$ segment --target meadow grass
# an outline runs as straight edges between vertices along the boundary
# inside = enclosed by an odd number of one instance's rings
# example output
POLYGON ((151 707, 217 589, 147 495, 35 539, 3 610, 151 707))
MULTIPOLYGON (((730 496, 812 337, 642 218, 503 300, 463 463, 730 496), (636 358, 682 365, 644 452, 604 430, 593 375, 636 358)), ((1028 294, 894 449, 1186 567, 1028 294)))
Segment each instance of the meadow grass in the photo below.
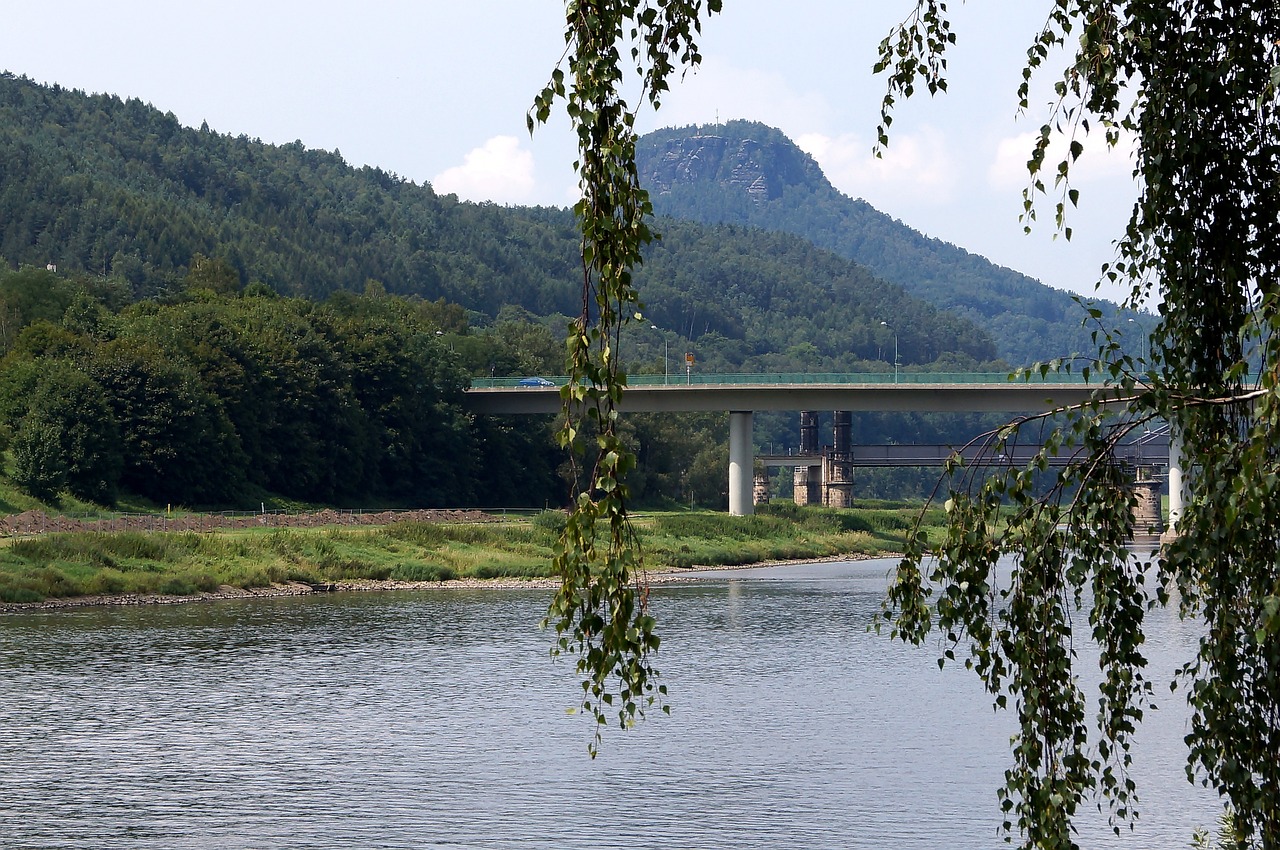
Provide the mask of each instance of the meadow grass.
MULTIPOLYGON (((48 598, 135 593, 184 595, 223 587, 252 588, 293 581, 317 584, 356 580, 437 581, 466 578, 547 578, 565 515, 554 510, 526 519, 470 524, 402 522, 380 527, 350 527, 226 530, 211 532, 62 532, 0 542, 0 602, 30 602, 48 598)), ((865 502, 843 510, 780 504, 760 507, 753 517, 735 517, 707 511, 677 511, 640 514, 633 521, 647 567, 660 570, 814 558, 848 554, 877 555, 901 550, 906 533, 921 517, 918 504, 865 502)), ((941 524, 940 510, 924 514, 925 523, 941 524)))

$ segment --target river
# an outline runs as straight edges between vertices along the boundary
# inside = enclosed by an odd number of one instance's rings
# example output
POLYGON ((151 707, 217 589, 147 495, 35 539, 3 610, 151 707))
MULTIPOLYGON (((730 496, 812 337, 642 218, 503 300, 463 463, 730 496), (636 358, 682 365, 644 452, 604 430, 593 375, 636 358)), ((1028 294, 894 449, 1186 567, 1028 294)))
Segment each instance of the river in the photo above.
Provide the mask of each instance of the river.
MULTIPOLYGON (((699 583, 655 588, 653 604, 664 640, 658 660, 670 692, 671 716, 653 714, 632 731, 608 730, 598 759, 587 758, 592 726, 569 712, 577 692, 571 664, 548 661, 549 636, 535 628, 549 596, 546 590, 453 590, 325 595, 168 606, 95 608, 0 615, 0 847, 9 848, 691 848, 987 848, 999 845, 996 787, 1006 763, 1011 719, 993 712, 975 677, 960 668, 937 669, 935 647, 904 647, 865 628, 880 603, 891 562, 882 560, 710 573, 699 583)), ((1114 838, 1098 816, 1082 827, 1085 847, 1188 847, 1193 827, 1214 825, 1215 799, 1183 776, 1186 705, 1162 686, 1136 755, 1143 802, 1138 830, 1114 838)), ((1148 648, 1153 672, 1164 678, 1194 646, 1197 628, 1168 612, 1152 613, 1148 648)))

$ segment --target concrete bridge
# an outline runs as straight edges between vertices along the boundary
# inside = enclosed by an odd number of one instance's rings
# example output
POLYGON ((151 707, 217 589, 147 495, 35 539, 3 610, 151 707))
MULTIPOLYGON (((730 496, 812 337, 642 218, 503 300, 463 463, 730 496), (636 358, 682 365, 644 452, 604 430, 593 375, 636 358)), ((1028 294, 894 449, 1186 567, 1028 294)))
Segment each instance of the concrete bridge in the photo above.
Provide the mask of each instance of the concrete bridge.
MULTIPOLYGON (((622 401, 623 412, 793 411, 813 410, 948 412, 1036 412, 1086 401, 1099 388, 1072 376, 1032 382, 1010 382, 1006 373, 911 373, 900 375, 871 373, 867 374, 767 375, 707 375, 693 378, 690 383, 661 383, 663 376, 632 376, 622 401)), ((552 378, 553 386, 516 386, 516 379, 475 379, 465 401, 472 411, 484 414, 534 414, 559 412, 561 405, 558 387, 568 379, 552 378)))
MULTIPOLYGON (((885 374, 800 375, 705 375, 672 384, 670 376, 632 376, 621 403, 622 412, 693 412, 726 411, 730 414, 729 512, 735 516, 752 513, 753 455, 752 425, 754 411, 871 411, 1036 413, 1077 404, 1090 400, 1101 389, 1074 376, 1053 375, 1044 380, 1011 381, 1005 373, 893 373, 885 374)), ((466 405, 477 414, 553 414, 561 409, 559 387, 566 379, 553 379, 550 386, 517 386, 517 379, 476 380, 466 395, 466 405)), ((801 437, 806 463, 796 460, 797 473, 815 460, 816 444, 801 437)), ((1177 458, 1169 451, 1171 478, 1181 476, 1177 458)), ((931 460, 916 465, 934 465, 941 462, 936 456, 931 460)))

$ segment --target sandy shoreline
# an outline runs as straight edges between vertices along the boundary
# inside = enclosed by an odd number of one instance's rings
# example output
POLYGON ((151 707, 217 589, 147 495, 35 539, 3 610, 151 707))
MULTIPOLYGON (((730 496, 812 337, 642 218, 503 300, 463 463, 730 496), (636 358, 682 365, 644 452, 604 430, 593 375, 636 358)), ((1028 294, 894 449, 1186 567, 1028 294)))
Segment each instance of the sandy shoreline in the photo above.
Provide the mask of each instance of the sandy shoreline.
MULTIPOLYGON (((431 589, 553 589, 558 583, 552 578, 532 579, 501 578, 497 579, 458 579, 439 581, 348 580, 319 585, 292 582, 257 588, 246 589, 225 585, 214 591, 183 595, 141 594, 94 595, 48 599, 38 602, 16 603, 0 603, 0 613, 15 613, 48 610, 75 609, 88 607, 180 604, 238 599, 298 596, 330 592, 365 592, 431 589)), ((694 572, 740 570, 799 564, 865 560, 898 557, 893 552, 880 555, 849 554, 792 560, 779 560, 727 566, 698 566, 685 570, 648 571, 647 578, 650 585, 696 582, 701 579, 689 574, 694 572)))

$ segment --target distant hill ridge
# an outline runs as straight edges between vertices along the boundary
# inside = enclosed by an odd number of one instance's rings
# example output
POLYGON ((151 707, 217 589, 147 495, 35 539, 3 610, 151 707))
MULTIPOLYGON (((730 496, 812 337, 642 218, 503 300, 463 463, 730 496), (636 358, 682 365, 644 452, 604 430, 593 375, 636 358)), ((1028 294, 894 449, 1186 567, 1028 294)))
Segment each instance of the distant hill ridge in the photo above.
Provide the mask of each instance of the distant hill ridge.
MULTIPOLYGON (((492 322, 504 308, 518 307, 541 318, 576 313, 581 300, 580 239, 568 210, 467 203, 371 167, 353 168, 337 153, 306 148, 301 141, 278 146, 186 126, 141 100, 71 90, 0 72, 0 259, 11 265, 57 266, 61 274, 84 273, 115 284, 130 299, 181 300, 192 259, 200 254, 231 270, 237 287, 259 282, 283 294, 321 299, 339 291, 385 291, 460 304, 474 323, 492 322)), ((665 238, 651 246, 636 277, 649 321, 628 331, 627 354, 661 370, 663 350, 694 352, 700 368, 719 371, 832 371, 887 368, 894 337, 880 324, 886 315, 898 317, 899 352, 904 366, 948 370, 979 368, 996 357, 994 343, 986 332, 873 276, 859 264, 786 233, 764 234, 741 227, 666 220, 657 225, 665 238)), ((773 166, 762 173, 765 195, 786 170, 773 166)))
MULTIPOLYGON (((876 275, 937 306, 967 318, 991 333, 1003 358, 1016 365, 1095 349, 1082 325, 1083 311, 1070 295, 948 243, 928 237, 859 200, 843 195, 828 181, 816 162, 780 131, 757 122, 732 121, 725 124, 659 130, 642 137, 637 147, 637 165, 642 184, 649 190, 658 213, 705 223, 731 223, 794 234, 867 267, 876 275)), ((1108 302, 1097 302, 1108 313, 1119 308, 1108 302)))

